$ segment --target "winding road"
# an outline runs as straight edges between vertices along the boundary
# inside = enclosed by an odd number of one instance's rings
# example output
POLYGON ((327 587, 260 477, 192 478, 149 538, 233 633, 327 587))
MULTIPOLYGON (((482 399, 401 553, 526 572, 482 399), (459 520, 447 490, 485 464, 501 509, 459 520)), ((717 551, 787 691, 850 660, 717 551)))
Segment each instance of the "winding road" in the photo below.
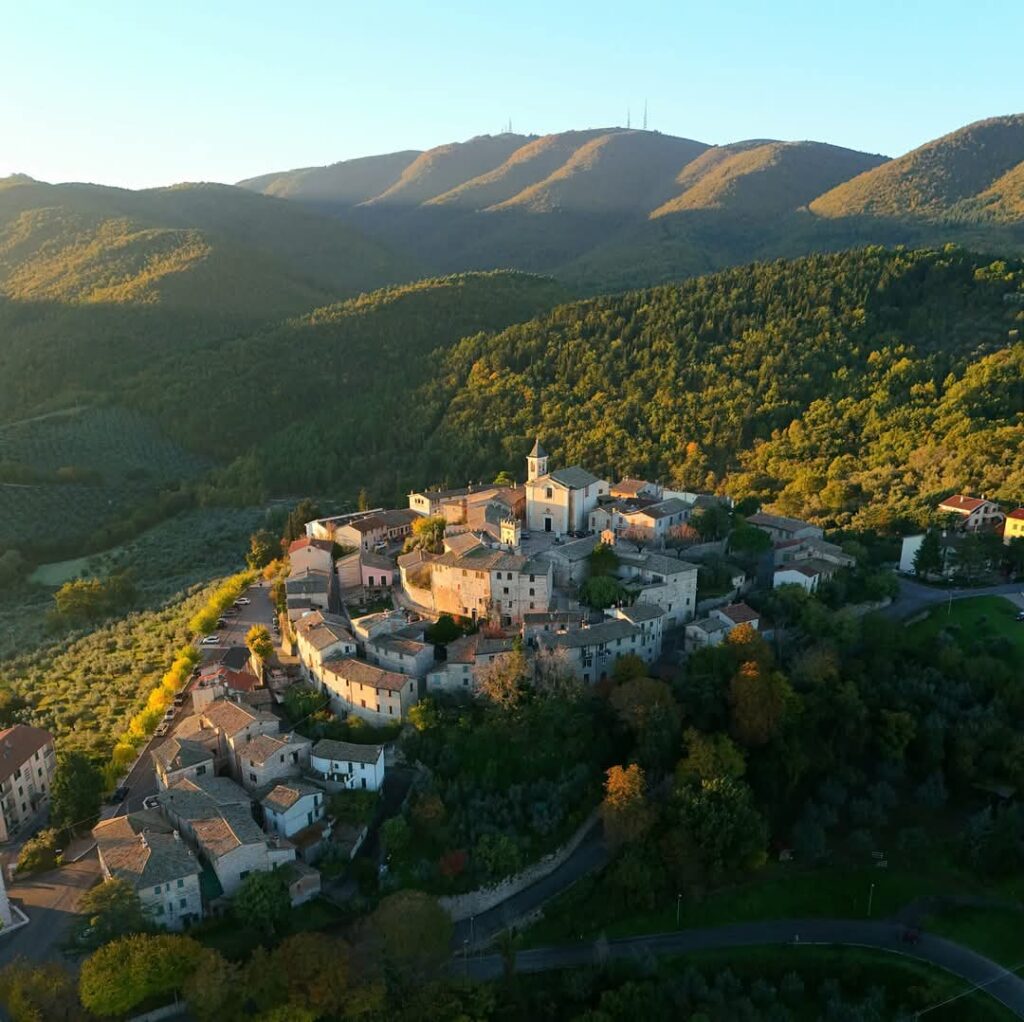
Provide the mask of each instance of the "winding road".
MULTIPOLYGON (((606 941, 524 950, 516 956, 516 972, 528 974, 597 964, 611 959, 626 960, 654 955, 673 955, 720 949, 773 945, 790 945, 795 953, 803 946, 840 945, 869 948, 898 954, 937 966, 968 983, 982 988, 1018 1017, 1024 1019, 1024 979, 971 950, 940 937, 923 934, 915 945, 903 941, 904 927, 897 922, 838 919, 801 920, 736 923, 713 928, 694 929, 606 941)), ((452 965, 452 971, 479 980, 492 980, 503 975, 504 963, 501 954, 457 958, 452 965)))
POLYGON ((902 619, 912 616, 933 606, 944 604, 951 599, 957 600, 988 596, 1006 596, 1024 610, 1024 583, 1020 582, 973 588, 945 589, 928 586, 907 578, 899 577, 900 593, 894 602, 881 611, 887 616, 902 619))

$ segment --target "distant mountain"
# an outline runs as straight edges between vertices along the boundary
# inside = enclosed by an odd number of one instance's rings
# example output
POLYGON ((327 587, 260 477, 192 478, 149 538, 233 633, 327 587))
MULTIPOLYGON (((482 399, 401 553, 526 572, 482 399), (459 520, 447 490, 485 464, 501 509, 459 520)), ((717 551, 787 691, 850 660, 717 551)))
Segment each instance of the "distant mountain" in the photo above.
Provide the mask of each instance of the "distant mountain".
POLYGON ((21 177, 0 182, 0 294, 12 299, 99 303, 159 304, 182 309, 205 310, 220 316, 234 311, 247 317, 282 315, 413 275, 413 267, 377 241, 365 237, 345 224, 295 204, 222 185, 187 185, 138 192, 81 184, 47 185, 21 177))
POLYGON ((420 153, 381 157, 254 178, 241 185, 316 205, 412 257, 432 274, 509 267, 555 275, 583 293, 650 285, 757 259, 787 257, 866 244, 930 245, 948 241, 994 250, 1024 250, 1024 114, 978 122, 895 160, 815 141, 749 140, 717 146, 650 131, 602 128, 534 136, 484 136, 420 153), (357 163, 364 169, 358 188, 351 186, 357 163))
POLYGON ((800 208, 837 184, 886 162, 886 158, 817 142, 750 141, 710 149, 686 166, 679 176, 680 193, 650 213, 652 218, 698 209, 720 209, 757 215, 786 214, 800 208))
POLYGON ((981 120, 926 144, 901 157, 840 184, 810 203, 812 212, 824 218, 861 217, 933 221, 966 220, 1021 221, 1024 217, 1024 198, 1021 184, 1024 165, 1024 114, 981 120))
POLYGON ((455 143, 437 147, 421 153, 406 166, 398 180, 373 197, 364 201, 369 205, 388 206, 414 206, 428 202, 467 181, 494 170, 533 137, 506 133, 496 136, 481 136, 464 143, 455 143))
POLYGON ((352 159, 323 167, 314 167, 264 175, 239 182, 240 187, 278 197, 316 203, 335 203, 353 205, 365 202, 395 184, 406 168, 422 153, 418 150, 408 150, 389 154, 352 159))

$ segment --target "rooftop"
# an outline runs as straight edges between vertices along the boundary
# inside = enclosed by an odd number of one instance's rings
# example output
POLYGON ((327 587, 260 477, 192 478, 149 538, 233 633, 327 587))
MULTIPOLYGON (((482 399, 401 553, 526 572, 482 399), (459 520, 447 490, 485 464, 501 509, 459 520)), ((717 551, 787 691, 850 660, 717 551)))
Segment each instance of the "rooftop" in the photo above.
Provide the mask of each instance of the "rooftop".
POLYGON ((503 570, 521 572, 527 563, 527 558, 521 555, 511 554, 501 550, 495 550, 482 546, 477 546, 461 554, 453 551, 447 552, 437 557, 435 563, 462 569, 478 571, 503 570))
POLYGON ((258 764, 263 764, 273 756, 290 747, 297 747, 310 744, 308 739, 293 732, 282 735, 256 735, 249 741, 238 747, 238 754, 258 764))
POLYGON ((381 570, 393 570, 395 567, 395 560, 389 557, 370 551, 362 551, 359 556, 361 565, 365 567, 381 570))
POLYGON ((294 540, 289 546, 288 553, 292 554, 306 548, 315 548, 331 554, 333 547, 332 541, 311 538, 307 536, 294 540))
POLYGON ((92 831, 102 862, 113 877, 127 881, 136 890, 161 884, 200 873, 201 867, 195 856, 157 810, 147 810, 101 821, 92 831))
POLYGON ((321 789, 307 782, 299 780, 292 780, 285 783, 279 783, 266 795, 261 800, 261 804, 272 811, 279 812, 284 812, 291 808, 303 797, 322 794, 321 789))
POLYGON ((547 457, 547 453, 540 441, 539 438, 537 438, 528 456, 534 458, 540 458, 547 457))
POLYGON ((367 644, 387 653, 402 654, 415 657, 426 649, 433 649, 432 645, 418 641, 414 639, 389 633, 382 633, 368 639, 367 644))
POLYGON ((637 496, 650 485, 646 480, 630 478, 625 478, 611 488, 614 496, 637 496))
POLYGON ((981 507, 986 503, 985 499, 972 497, 961 494, 955 494, 945 499, 938 505, 940 510, 945 510, 952 511, 963 514, 969 514, 981 507))
POLYGON ((770 514, 760 511, 746 518, 747 523, 755 526, 775 529, 784 532, 793 532, 812 527, 811 523, 798 519, 770 514))
POLYGON ((689 622, 686 626, 687 629, 696 628, 707 634, 712 634, 726 630, 730 627, 719 618, 706 617, 689 622))
POLYGON ((659 619, 665 615, 665 611, 657 604, 638 603, 631 606, 616 608, 616 614, 635 624, 659 619))
POLYGON ((549 472, 546 478, 550 478, 570 489, 582 489, 600 482, 599 478, 580 466, 575 465, 549 472))
POLYGON ((412 680, 407 676, 384 670, 368 663, 351 658, 327 660, 323 665, 323 672, 333 674, 351 683, 360 684, 377 689, 397 692, 402 691, 412 680))
POLYGON ((255 723, 266 722, 279 723, 278 718, 270 713, 248 708, 226 699, 218 699, 201 711, 201 715, 208 724, 230 736, 255 723))
POLYGON ((152 750, 151 755, 154 761, 158 763, 165 773, 172 772, 214 760, 212 752, 202 744, 185 738, 172 737, 152 750))
POLYGON ((46 730, 32 726, 18 723, 0 732, 0 782, 5 781, 24 763, 32 757, 36 752, 54 741, 53 736, 46 730))
POLYGON ((339 641, 354 641, 348 628, 346 620, 340 616, 324 612, 316 612, 302 618, 295 626, 296 632, 306 642, 316 650, 321 650, 339 641))
POLYGON ((328 739, 322 739, 313 746, 311 753, 314 758, 336 761, 357 762, 372 764, 378 763, 383 751, 383 746, 353 743, 328 739))
POLYGON ((627 638, 637 633, 638 629, 629 621, 617 619, 608 619, 598 624, 562 632, 540 632, 537 636, 538 644, 543 647, 560 648, 581 648, 596 645, 603 645, 621 638, 627 638))
POLYGON ((744 603, 741 602, 718 608, 719 612, 727 617, 736 624, 748 623, 759 620, 760 614, 744 603))

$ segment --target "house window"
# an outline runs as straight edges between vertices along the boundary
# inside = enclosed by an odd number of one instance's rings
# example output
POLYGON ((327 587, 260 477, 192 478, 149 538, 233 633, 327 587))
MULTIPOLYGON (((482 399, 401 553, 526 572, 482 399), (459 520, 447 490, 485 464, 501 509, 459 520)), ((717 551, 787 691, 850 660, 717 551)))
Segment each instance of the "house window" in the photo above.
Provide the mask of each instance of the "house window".
POLYGON ((257 776, 256 774, 251 772, 249 776, 251 783, 256 784, 257 782, 257 776))
POLYGON ((462 682, 462 683, 464 687, 468 687, 469 682, 469 678, 464 678, 462 682))
POLYGON ((509 587, 505 586, 507 587, 503 587, 503 594, 507 596, 508 594, 509 596, 509 587))
POLYGON ((179 889, 184 887, 184 879, 178 879, 177 884, 177 886, 179 889))
POLYGON ((531 583, 535 582, 535 574, 530 574, 529 576, 529 580, 531 583))
POLYGON ((545 492, 546 499, 552 499, 553 495, 553 491, 552 487, 546 487, 545 492))
POLYGON ((181 898, 179 904, 180 909, 185 909, 187 906, 187 899, 183 898, 181 898))
POLYGON ((529 595, 534 597, 535 593, 535 592, 534 588, 530 588, 529 591, 529 595))
POLYGON ((531 601, 529 604, 529 608, 532 610, 535 609, 535 603, 531 601))
POLYGON ((203 776, 206 772, 206 768, 205 764, 197 767, 196 772, 196 776, 203 776))
POLYGON ((158 895, 161 893, 161 886, 157 885, 154 889, 154 893, 158 895))

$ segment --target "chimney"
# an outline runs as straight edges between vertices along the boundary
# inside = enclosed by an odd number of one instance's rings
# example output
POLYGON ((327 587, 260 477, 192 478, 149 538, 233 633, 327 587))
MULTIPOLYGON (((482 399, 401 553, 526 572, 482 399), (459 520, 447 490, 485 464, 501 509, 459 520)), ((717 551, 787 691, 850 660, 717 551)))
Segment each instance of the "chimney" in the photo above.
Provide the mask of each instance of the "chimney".
POLYGON ((180 833, 177 829, 173 829, 173 836, 175 840, 180 842, 181 838, 180 837, 180 833))

